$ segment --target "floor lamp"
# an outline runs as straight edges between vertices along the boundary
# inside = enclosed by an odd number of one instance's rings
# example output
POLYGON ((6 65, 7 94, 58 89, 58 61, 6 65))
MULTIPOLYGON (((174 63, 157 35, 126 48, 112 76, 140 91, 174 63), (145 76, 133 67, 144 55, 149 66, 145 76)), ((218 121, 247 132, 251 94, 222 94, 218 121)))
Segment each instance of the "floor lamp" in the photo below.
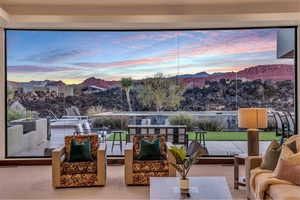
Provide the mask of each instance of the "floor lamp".
POLYGON ((248 156, 254 156, 259 155, 259 137, 258 132, 259 134, 259 128, 267 128, 267 109, 265 108, 240 108, 238 111, 238 124, 239 128, 247 128, 248 136, 248 156))

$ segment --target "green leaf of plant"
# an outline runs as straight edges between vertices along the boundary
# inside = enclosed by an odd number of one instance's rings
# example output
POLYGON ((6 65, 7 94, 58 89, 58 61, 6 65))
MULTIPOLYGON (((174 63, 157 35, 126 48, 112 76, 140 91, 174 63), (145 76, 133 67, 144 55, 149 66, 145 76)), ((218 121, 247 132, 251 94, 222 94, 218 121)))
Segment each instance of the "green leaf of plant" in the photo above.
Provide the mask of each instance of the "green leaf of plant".
POLYGON ((179 148, 175 146, 172 146, 170 149, 170 151, 175 158, 177 162, 177 163, 182 164, 183 164, 186 157, 186 152, 184 148, 179 148))
POLYGON ((183 171, 179 166, 173 163, 169 163, 180 173, 184 172, 183 171))
POLYGON ((177 149, 172 149, 171 147, 170 151, 171 153, 174 157, 176 161, 176 163, 181 164, 182 164, 182 161, 180 156, 176 150, 177 149))
POLYGON ((182 161, 184 161, 186 157, 186 152, 184 147, 177 148, 176 146, 178 152, 180 156, 182 161))

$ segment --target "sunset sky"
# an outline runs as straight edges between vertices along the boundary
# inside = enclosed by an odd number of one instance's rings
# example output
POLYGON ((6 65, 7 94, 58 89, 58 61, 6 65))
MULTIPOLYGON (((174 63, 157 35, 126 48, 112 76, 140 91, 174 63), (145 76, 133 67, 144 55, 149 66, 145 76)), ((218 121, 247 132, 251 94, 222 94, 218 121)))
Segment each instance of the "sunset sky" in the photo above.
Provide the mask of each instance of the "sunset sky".
POLYGON ((181 74, 187 74, 205 71, 209 73, 237 71, 244 68, 260 64, 293 64, 293 59, 276 59, 276 37, 277 29, 246 29, 242 30, 220 30, 198 31, 149 31, 117 32, 85 31, 23 31, 7 30, 7 62, 8 80, 12 81, 49 80, 61 80, 68 84, 81 82, 89 77, 94 77, 109 80, 118 80, 122 77, 130 77, 137 79, 148 77, 160 72, 170 76, 181 74))

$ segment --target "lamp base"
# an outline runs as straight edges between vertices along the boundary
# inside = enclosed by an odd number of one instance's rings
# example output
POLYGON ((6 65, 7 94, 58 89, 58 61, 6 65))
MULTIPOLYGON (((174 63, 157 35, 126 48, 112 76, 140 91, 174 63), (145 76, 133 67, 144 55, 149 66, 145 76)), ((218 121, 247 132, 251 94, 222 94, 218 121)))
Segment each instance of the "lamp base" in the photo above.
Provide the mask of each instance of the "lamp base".
POLYGON ((247 130, 248 134, 248 156, 255 156, 259 155, 259 134, 258 136, 259 130, 257 129, 249 129, 247 130))

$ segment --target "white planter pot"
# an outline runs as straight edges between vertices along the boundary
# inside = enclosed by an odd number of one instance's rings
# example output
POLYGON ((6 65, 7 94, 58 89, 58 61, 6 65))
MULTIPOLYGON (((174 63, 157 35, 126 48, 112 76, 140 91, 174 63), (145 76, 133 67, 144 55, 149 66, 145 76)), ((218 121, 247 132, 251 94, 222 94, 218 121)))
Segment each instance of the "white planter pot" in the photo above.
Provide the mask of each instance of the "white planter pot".
POLYGON ((189 179, 187 178, 185 179, 180 179, 180 189, 183 190, 188 190, 189 188, 189 179))

